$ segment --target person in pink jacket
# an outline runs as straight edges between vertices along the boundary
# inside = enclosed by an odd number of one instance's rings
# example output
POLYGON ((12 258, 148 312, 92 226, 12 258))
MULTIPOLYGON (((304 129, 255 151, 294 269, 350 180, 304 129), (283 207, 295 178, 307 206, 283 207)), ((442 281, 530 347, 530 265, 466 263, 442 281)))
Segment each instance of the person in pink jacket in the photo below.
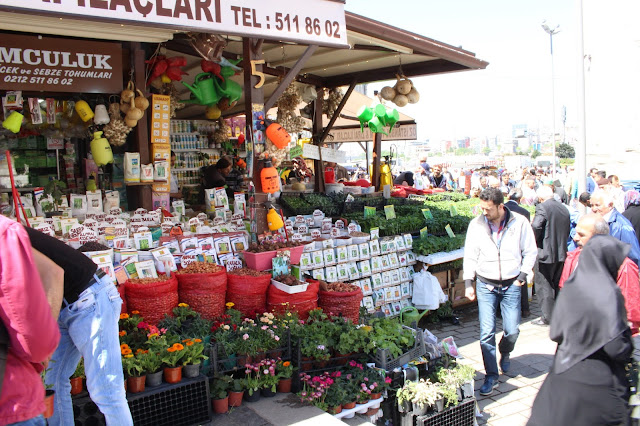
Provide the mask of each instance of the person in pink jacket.
POLYGON ((46 363, 57 347, 60 337, 58 326, 52 312, 39 274, 34 261, 34 255, 26 232, 20 224, 0 215, 0 319, 8 332, 10 343, 3 382, 0 392, 0 425, 10 425, 16 423, 23 425, 44 425, 45 421, 43 417, 45 392, 40 375, 44 368, 42 363, 46 363))

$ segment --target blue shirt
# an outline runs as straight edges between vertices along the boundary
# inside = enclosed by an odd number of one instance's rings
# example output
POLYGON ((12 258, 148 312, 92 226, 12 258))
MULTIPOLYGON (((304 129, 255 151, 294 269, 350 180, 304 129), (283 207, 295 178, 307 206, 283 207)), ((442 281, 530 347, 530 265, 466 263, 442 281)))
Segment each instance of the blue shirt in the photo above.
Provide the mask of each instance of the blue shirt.
POLYGON ((640 245, 636 236, 635 231, 631 222, 614 208, 611 212, 608 222, 610 229, 610 235, 631 246, 631 250, 627 256, 638 265, 640 261, 640 245))

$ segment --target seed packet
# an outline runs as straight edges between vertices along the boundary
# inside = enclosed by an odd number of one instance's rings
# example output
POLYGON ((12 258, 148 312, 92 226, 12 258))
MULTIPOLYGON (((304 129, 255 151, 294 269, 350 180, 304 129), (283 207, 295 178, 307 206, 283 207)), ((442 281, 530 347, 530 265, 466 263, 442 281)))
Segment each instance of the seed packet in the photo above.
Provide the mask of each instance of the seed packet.
POLYGON ((337 270, 336 266, 330 266, 325 268, 326 281, 332 283, 330 282, 334 282, 338 281, 337 274, 337 270))
POLYGON ((381 252, 380 249, 379 240, 375 239, 377 240, 373 240, 369 241, 370 252, 371 256, 379 256, 381 252))
POLYGON ((349 279, 349 277, 348 268, 346 263, 341 263, 343 264, 339 264, 336 266, 337 274, 337 281, 345 281, 349 279))
MULTIPOLYGON (((150 231, 140 232, 134 233, 134 237, 135 245, 137 250, 148 250, 153 248, 153 244, 152 235, 150 231)), ((140 277, 143 278, 145 277, 140 277)))
POLYGON ((333 248, 323 249, 324 265, 327 266, 331 266, 336 264, 334 250, 333 248))
POLYGON ((376 273, 371 276, 371 282, 374 289, 376 289, 381 288, 383 284, 382 281, 382 277, 380 273, 376 273))
POLYGON ((136 271, 139 278, 157 278, 157 273, 154 264, 154 260, 148 260, 144 261, 135 263, 136 271))
POLYGON ((338 263, 341 263, 349 261, 347 247, 345 246, 340 246, 336 248, 336 259, 338 263))

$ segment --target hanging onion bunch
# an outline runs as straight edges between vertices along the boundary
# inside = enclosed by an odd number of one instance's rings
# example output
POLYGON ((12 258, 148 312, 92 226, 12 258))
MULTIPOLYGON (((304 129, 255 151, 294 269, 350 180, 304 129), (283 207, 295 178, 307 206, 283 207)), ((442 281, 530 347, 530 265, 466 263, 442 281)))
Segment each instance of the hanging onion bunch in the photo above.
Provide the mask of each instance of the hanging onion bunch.
POLYGON ((324 100, 323 105, 323 114, 327 115, 328 119, 332 117, 336 111, 343 97, 343 94, 341 90, 337 88, 334 88, 329 91, 327 99, 324 100))
POLYGON ((122 118, 120 111, 120 103, 110 103, 109 108, 110 121, 103 129, 104 137, 108 139, 109 143, 114 146, 121 146, 126 143, 127 135, 133 129, 127 126, 122 118))
POLYGON ((286 129, 289 134, 302 132, 305 123, 303 118, 294 114, 298 106, 302 101, 301 97, 295 83, 291 83, 277 101, 275 105, 278 109, 277 114, 277 122, 286 129))
POLYGON ((229 139, 230 128, 226 123, 224 119, 220 118, 218 120, 218 125, 216 129, 212 134, 212 138, 213 142, 221 144, 227 142, 229 139))

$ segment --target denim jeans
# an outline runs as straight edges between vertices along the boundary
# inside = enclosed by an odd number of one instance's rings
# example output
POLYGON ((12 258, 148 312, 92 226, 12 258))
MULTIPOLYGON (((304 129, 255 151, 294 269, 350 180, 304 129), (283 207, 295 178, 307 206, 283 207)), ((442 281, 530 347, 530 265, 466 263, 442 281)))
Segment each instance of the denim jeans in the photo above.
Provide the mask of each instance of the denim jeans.
POLYGON ((60 342, 49 365, 51 369, 46 375, 46 383, 51 384, 56 392, 54 415, 48 420, 51 425, 74 426, 74 416, 70 393, 70 377, 74 372, 81 357, 84 357, 84 364, 87 386, 91 398, 104 415, 108 426, 129 426, 133 424, 125 393, 118 331, 118 322, 122 301, 116 288, 108 276, 98 279, 94 276, 95 282, 79 296, 77 301, 62 308, 58 320, 61 336, 60 342))
POLYGON ((41 415, 31 418, 31 419, 7 425, 8 426, 46 426, 46 421, 42 415, 41 415))
POLYGON ((499 344, 499 350, 501 354, 508 354, 513 350, 519 334, 519 323, 521 316, 521 293, 522 288, 513 284, 504 289, 496 285, 492 290, 488 289, 483 281, 477 280, 476 285, 476 291, 479 311, 480 331, 480 342, 486 374, 487 377, 499 378, 499 374, 496 356, 496 344, 495 340, 496 326, 496 309, 500 306, 503 322, 503 336, 499 344))

